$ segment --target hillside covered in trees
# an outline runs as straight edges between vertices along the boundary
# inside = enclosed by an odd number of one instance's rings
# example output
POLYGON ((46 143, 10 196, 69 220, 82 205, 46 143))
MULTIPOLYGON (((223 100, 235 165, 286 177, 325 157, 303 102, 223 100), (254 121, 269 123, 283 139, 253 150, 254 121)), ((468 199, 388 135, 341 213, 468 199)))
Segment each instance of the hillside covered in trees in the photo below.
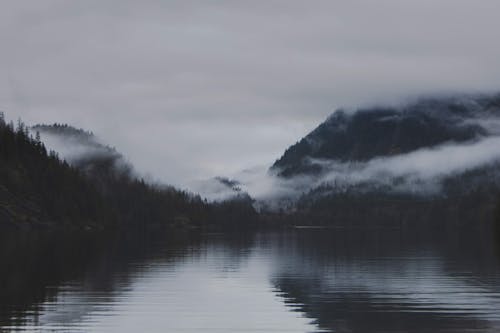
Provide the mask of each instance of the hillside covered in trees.
POLYGON ((221 177, 215 178, 218 187, 231 194, 219 201, 209 202, 198 195, 166 185, 147 183, 121 153, 99 141, 93 133, 64 124, 38 125, 29 128, 19 121, 17 125, 7 123, 1 115, 0 124, 0 225, 14 227, 61 227, 94 228, 167 225, 183 227, 236 229, 263 223, 268 226, 301 225, 373 226, 377 225, 442 224, 450 222, 453 227, 484 221, 491 221, 494 216, 500 193, 500 95, 421 100, 402 107, 368 108, 349 112, 337 111, 302 140, 288 149, 269 171, 270 179, 279 190, 281 197, 251 198, 244 182, 221 177), (45 144, 52 140, 63 143, 57 153, 48 151, 45 144))
POLYGON ((306 174, 317 174, 325 171, 321 164, 310 162, 316 160, 346 162, 365 162, 374 158, 395 156, 409 153, 419 149, 435 147, 447 143, 463 143, 498 134, 498 118, 500 114, 500 94, 494 95, 460 96, 437 98, 424 98, 401 106, 369 107, 348 111, 340 109, 331 114, 328 118, 310 133, 286 150, 282 156, 272 165, 271 170, 283 177, 290 177, 306 174))
POLYGON ((438 224, 448 220, 454 224, 491 220, 494 216, 500 191, 500 94, 425 98, 397 106, 367 107, 352 111, 337 110, 324 122, 294 145, 290 146, 268 171, 289 187, 300 190, 293 207, 297 219, 315 224, 362 224, 371 225, 383 223, 431 223, 438 224))
MULTIPOLYGON (((0 120, 0 227, 22 228, 45 227, 103 228, 108 227, 169 225, 174 226, 207 228, 218 227, 238 228, 254 223, 257 215, 248 201, 238 200, 216 204, 209 204, 198 196, 166 186, 153 185, 133 176, 130 168, 126 165, 117 166, 116 162, 121 155, 109 147, 95 145, 100 150, 109 152, 109 154, 86 155, 85 160, 80 160, 70 163, 60 159, 55 152, 49 152, 41 141, 39 131, 33 136, 28 128, 20 120, 16 126, 12 123, 6 123, 2 113, 0 120)), ((63 125, 51 126, 52 130, 66 131, 72 135, 80 135, 80 139, 90 139, 92 135, 63 125)))

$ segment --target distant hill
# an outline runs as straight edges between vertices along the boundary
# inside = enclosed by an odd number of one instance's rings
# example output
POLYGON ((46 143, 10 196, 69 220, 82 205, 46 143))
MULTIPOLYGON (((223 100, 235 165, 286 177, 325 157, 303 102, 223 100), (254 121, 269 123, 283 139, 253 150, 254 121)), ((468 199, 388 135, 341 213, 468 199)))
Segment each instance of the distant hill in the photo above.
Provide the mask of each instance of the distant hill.
POLYGON ((0 119, 0 226, 103 228, 110 226, 153 226, 164 225, 186 227, 235 229, 266 221, 273 225, 292 224, 327 224, 360 225, 452 222, 454 228, 464 221, 474 223, 492 218, 500 196, 500 95, 483 95, 424 99, 396 107, 375 107, 349 111, 338 110, 312 132, 285 151, 269 170, 275 200, 272 194, 256 202, 245 191, 245 184, 228 178, 218 177, 203 183, 200 188, 213 193, 221 201, 211 203, 197 195, 162 184, 151 184, 142 179, 123 155, 97 138, 93 133, 64 124, 38 125, 29 128, 20 122, 15 126, 0 119), (58 152, 48 152, 45 143, 58 152), (258 215, 253 205, 260 208, 262 215, 258 215))
MULTIPOLYGON (((105 198, 109 207, 115 212, 123 225, 158 225, 165 224, 204 227, 212 226, 217 227, 234 228, 245 227, 255 222, 257 216, 249 197, 238 193, 236 184, 232 184, 232 189, 237 195, 231 200, 217 203, 209 203, 202 199, 199 195, 180 190, 166 184, 154 184, 144 181, 131 164, 123 155, 114 148, 103 143, 91 132, 65 124, 56 124, 48 125, 40 124, 32 127, 30 131, 40 133, 41 139, 59 152, 59 156, 84 174, 105 198)), ((221 178, 216 181, 225 187, 231 185, 231 181, 221 178)))
POLYGON ((249 202, 240 200, 215 204, 209 204, 198 196, 164 185, 149 184, 135 175, 132 167, 121 154, 114 149, 100 143, 92 133, 65 125, 39 125, 29 128, 20 121, 16 127, 12 124, 6 124, 2 113, 0 119, 0 194, 0 227, 21 228, 57 228, 99 229, 111 227, 133 227, 165 226, 238 229, 245 228, 256 222, 256 214, 249 202), (65 160, 61 160, 55 151, 48 152, 40 137, 42 131, 42 137, 49 135, 63 143, 65 160))
POLYGON ((450 219, 467 219, 471 220, 492 217, 500 190, 500 94, 493 95, 447 97, 422 99, 399 107, 374 107, 350 111, 338 110, 309 134, 288 149, 270 168, 270 172, 287 184, 297 183, 302 192, 294 207, 295 212, 309 218, 314 216, 323 223, 369 223, 374 220, 389 221, 430 220, 431 216, 450 219))
POLYGON ((489 130, 479 121, 500 116, 500 94, 495 96, 458 97, 423 99, 410 104, 399 107, 383 107, 365 108, 349 112, 339 110, 333 113, 329 118, 301 140, 287 149, 283 155, 273 164, 271 170, 283 177, 291 177, 301 174, 316 173, 321 171, 319 165, 311 165, 310 160, 314 159, 335 160, 340 162, 365 161, 378 157, 385 157, 408 153, 421 148, 429 148, 448 142, 465 142, 489 135, 489 130))
POLYGON ((111 225, 115 221, 110 207, 104 205, 104 198, 91 182, 81 175, 79 171, 60 160, 54 152, 48 152, 38 138, 30 135, 26 126, 20 121, 16 127, 11 123, 6 123, 3 114, 0 114, 0 227, 10 227, 14 228, 49 227, 101 228, 111 225))

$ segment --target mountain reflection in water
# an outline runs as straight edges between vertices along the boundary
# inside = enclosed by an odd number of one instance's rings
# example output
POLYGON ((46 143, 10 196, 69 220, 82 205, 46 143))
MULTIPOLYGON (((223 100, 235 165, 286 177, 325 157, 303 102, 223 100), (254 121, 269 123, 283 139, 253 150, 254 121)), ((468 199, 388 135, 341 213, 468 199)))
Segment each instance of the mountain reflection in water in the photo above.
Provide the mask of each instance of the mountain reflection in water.
POLYGON ((113 332, 272 332, 495 332, 500 330, 500 264, 494 238, 487 232, 448 232, 376 229, 370 230, 296 230, 250 234, 198 234, 161 231, 127 234, 3 234, 0 240, 0 331, 113 332))

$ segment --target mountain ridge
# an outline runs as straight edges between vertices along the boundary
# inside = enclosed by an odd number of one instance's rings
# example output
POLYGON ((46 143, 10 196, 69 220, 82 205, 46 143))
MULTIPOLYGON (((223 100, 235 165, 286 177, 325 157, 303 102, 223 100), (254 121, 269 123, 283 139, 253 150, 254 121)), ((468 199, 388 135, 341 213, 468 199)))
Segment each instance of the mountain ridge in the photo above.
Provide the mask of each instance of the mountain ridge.
POLYGON ((270 167, 269 172, 283 183, 300 192, 289 214, 309 218, 310 223, 346 225, 393 221, 397 224, 402 221, 425 223, 433 216, 443 220, 467 220, 471 222, 478 219, 490 220, 494 217, 500 193, 500 94, 422 99, 400 107, 384 107, 362 108, 349 113, 339 109, 312 131, 285 151, 283 155, 270 167))
POLYGON ((96 141, 92 133, 66 125, 40 125, 30 129, 19 120, 17 128, 6 122, 0 113, 0 194, 0 228, 4 227, 17 229, 48 228, 103 229, 130 227, 139 228, 166 226, 183 228, 224 229, 248 228, 256 223, 256 215, 248 201, 242 201, 212 204, 202 200, 199 196, 165 185, 147 183, 131 172, 131 164, 126 168, 115 163, 125 158, 114 149, 96 141), (49 152, 40 138, 39 129, 47 131, 57 132, 65 138, 70 137, 74 139, 69 146, 71 152, 71 144, 78 144, 94 148, 91 154, 85 154, 80 158, 76 155, 67 160, 61 159, 55 151, 49 152))
POLYGON ((465 142, 488 136, 488 130, 472 120, 479 120, 483 118, 500 116, 500 94, 489 97, 485 96, 437 99, 423 99, 402 107, 386 107, 362 108, 349 113, 340 109, 331 114, 327 119, 307 135, 296 143, 288 148, 280 158, 271 166, 270 171, 281 177, 291 177, 303 174, 313 174, 322 171, 316 166, 310 165, 307 159, 323 159, 344 162, 348 161, 365 162, 375 157, 392 156, 411 152, 421 148, 430 147, 449 142, 465 142))

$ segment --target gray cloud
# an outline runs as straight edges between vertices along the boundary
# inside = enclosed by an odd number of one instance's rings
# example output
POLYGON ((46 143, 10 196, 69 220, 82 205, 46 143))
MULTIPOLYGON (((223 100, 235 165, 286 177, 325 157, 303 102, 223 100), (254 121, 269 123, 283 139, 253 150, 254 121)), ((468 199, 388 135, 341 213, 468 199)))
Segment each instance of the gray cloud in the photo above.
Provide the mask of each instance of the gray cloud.
POLYGON ((0 106, 12 118, 20 116, 28 122, 65 122, 92 130, 127 156, 141 172, 150 174, 163 181, 184 185, 193 179, 233 173, 247 166, 269 164, 289 145, 305 134, 337 107, 392 101, 409 96, 429 93, 466 91, 471 92, 497 90, 500 85, 500 46, 497 42, 500 23, 497 17, 500 7, 499 1, 444 0, 440 1, 255 1, 112 1, 102 0, 68 1, 61 0, 29 1, 5 0, 0 3, 0 106))

